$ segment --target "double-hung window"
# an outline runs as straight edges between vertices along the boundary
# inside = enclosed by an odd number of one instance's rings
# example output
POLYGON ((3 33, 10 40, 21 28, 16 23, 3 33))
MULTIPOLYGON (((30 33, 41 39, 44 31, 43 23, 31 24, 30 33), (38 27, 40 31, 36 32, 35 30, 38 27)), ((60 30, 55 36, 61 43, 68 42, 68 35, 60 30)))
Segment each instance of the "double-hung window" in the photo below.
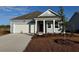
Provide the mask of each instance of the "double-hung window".
POLYGON ((52 28, 51 27, 52 22, 50 21, 46 22, 48 23, 48 28, 52 28))

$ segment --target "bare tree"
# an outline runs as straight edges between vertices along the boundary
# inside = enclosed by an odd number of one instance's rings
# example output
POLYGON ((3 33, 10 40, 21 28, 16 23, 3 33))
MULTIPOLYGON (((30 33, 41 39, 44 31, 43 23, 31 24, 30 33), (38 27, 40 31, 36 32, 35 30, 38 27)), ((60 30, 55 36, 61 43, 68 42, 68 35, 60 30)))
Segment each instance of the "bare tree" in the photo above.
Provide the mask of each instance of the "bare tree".
POLYGON ((59 7, 60 11, 59 9, 59 14, 61 18, 61 22, 63 22, 59 25, 63 27, 61 29, 63 30, 61 32, 65 34, 65 30, 66 26, 65 28, 66 23, 64 22, 66 22, 65 19, 64 10, 63 6, 61 6, 59 7))
POLYGON ((66 33, 66 29, 67 21, 65 20, 67 20, 64 14, 64 10, 63 6, 60 6, 59 9, 59 14, 61 18, 61 22, 63 23, 60 23, 60 26, 61 34, 63 34, 63 39, 66 39, 65 35, 66 33))

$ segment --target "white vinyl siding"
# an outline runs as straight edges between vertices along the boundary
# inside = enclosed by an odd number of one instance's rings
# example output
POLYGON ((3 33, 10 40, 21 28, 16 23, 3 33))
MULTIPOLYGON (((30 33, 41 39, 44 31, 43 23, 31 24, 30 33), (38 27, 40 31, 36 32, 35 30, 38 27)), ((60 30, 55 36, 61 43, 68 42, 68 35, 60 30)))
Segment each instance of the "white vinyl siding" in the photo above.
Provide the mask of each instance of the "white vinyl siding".
POLYGON ((60 28, 55 28, 54 32, 57 33, 61 33, 61 30, 59 31, 60 28))
POLYGON ((30 31, 32 32, 30 33, 34 33, 34 24, 32 24, 31 27, 30 31))
POLYGON ((47 33, 53 33, 53 29, 54 31, 53 26, 53 21, 47 21, 46 24, 47 33))

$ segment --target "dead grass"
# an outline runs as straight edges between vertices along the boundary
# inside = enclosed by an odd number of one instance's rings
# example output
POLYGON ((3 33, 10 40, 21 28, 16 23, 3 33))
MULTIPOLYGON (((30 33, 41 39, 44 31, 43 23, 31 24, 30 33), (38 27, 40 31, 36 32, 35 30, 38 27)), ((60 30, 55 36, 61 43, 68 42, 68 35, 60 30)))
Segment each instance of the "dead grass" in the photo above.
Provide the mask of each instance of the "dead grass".
POLYGON ((9 28, 7 28, 1 27, 0 30, 0 36, 7 34, 11 33, 10 32, 9 28))
POLYGON ((28 45, 24 51, 25 52, 74 52, 79 51, 79 34, 74 35, 70 35, 70 34, 65 35, 65 36, 64 38, 62 34, 48 34, 46 35, 39 36, 37 35, 33 36, 31 41, 28 45), (63 39, 64 39, 64 40, 63 41, 63 39))

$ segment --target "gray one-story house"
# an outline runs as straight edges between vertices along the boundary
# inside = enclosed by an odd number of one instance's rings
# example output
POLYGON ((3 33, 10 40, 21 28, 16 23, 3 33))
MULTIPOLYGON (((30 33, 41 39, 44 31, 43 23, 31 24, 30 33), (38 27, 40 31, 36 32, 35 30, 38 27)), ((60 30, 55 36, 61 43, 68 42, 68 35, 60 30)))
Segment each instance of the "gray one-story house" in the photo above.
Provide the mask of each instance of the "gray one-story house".
POLYGON ((11 18, 10 27, 10 32, 13 33, 40 33, 40 32, 44 34, 47 33, 61 33, 61 30, 59 30, 61 26, 59 24, 61 23, 60 19, 61 21, 61 18, 58 13, 57 13, 50 9, 49 9, 44 12, 38 12, 38 11, 27 14, 13 18, 12 20, 11 18))

